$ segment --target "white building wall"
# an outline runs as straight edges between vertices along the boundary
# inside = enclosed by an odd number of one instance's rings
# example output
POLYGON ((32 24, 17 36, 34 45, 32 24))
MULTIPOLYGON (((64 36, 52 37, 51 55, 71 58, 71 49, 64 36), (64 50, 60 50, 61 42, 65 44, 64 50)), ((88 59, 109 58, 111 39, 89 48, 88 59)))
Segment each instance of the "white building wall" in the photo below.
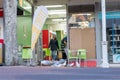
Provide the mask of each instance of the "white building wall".
POLYGON ((66 34, 67 28, 67 24, 64 22, 65 23, 61 22, 60 23, 54 24, 50 24, 48 25, 49 29, 49 30, 54 31, 59 30, 63 30, 66 34))

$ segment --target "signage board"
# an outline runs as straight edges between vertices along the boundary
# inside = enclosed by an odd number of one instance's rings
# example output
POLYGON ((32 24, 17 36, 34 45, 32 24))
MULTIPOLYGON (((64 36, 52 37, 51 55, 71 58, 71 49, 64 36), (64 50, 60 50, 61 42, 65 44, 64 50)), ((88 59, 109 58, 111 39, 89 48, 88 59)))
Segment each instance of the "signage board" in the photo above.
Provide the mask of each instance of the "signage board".
POLYGON ((40 32, 43 32, 41 31, 46 19, 47 19, 48 15, 48 13, 47 9, 43 6, 39 6, 36 10, 34 14, 33 21, 32 30, 32 34, 31 47, 32 51, 33 50, 38 39, 40 32))

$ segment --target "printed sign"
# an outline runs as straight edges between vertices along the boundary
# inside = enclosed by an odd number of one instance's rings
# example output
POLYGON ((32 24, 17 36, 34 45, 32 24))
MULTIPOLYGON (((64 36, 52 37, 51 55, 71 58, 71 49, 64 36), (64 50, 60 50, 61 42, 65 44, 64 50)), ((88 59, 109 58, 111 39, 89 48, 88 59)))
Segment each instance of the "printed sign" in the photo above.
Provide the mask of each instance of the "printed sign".
POLYGON ((33 50, 38 39, 40 33, 44 24, 46 19, 47 19, 48 15, 48 13, 47 9, 43 6, 39 6, 36 10, 34 14, 33 23, 32 30, 32 34, 31 47, 32 51, 33 50))

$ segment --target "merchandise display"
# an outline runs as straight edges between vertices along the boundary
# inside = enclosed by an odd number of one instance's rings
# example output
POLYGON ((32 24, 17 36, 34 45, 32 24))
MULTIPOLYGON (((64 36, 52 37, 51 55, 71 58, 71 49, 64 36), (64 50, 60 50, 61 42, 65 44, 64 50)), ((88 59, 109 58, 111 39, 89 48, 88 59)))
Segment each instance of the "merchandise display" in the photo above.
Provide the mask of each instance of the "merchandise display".
POLYGON ((107 27, 107 33, 108 47, 108 59, 110 63, 120 63, 120 59, 118 58, 120 54, 120 14, 119 16, 120 12, 107 12, 107 25, 106 23, 107 27))

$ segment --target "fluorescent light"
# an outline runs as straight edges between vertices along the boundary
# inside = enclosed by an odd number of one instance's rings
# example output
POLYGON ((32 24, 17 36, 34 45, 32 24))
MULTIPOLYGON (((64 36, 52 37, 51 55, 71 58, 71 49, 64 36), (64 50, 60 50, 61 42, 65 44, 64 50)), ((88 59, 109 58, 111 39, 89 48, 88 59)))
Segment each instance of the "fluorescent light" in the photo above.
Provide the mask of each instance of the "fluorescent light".
POLYGON ((66 14, 66 10, 50 10, 48 13, 49 15, 58 14, 66 14))
POLYGON ((49 12, 66 12, 66 10, 64 9, 60 9, 62 10, 49 10, 49 12))
POLYGON ((50 8, 59 7, 63 7, 63 5, 48 5, 50 6, 45 6, 46 8, 50 8))
POLYGON ((79 13, 81 14, 76 14, 79 15, 93 15, 89 13, 79 13))
POLYGON ((52 21, 66 21, 66 19, 52 19, 52 21))
POLYGON ((49 15, 58 14, 66 14, 66 12, 49 12, 49 15))
POLYGON ((22 7, 25 9, 31 9, 33 7, 22 7))

